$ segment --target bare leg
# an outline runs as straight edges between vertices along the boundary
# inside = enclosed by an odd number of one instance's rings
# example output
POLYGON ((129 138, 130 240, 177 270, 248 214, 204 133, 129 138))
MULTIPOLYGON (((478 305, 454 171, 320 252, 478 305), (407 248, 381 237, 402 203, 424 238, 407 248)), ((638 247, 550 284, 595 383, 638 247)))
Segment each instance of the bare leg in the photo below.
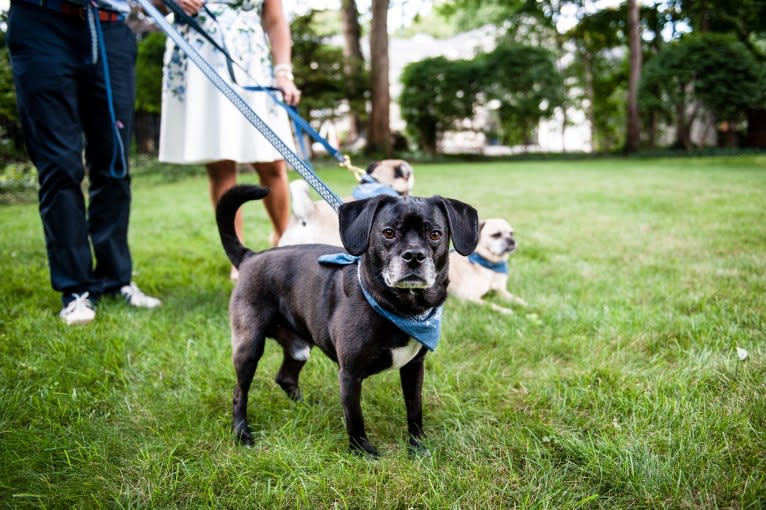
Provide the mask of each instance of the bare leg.
MULTIPOLYGON (((223 160, 211 163, 205 165, 209 179, 209 192, 213 208, 215 209, 221 197, 227 190, 236 185, 237 181, 237 167, 236 162, 229 160, 223 160)), ((243 216, 241 208, 236 214, 234 223, 235 231, 240 242, 244 242, 243 231, 243 216)), ((230 273, 230 279, 236 280, 238 273, 237 269, 232 267, 230 273)))
POLYGON ((286 229, 289 221, 290 210, 289 209, 289 189, 286 164, 284 160, 279 160, 272 162, 264 162, 252 164, 259 176, 261 185, 270 189, 269 193, 264 199, 264 203, 274 229, 274 233, 271 241, 275 246, 286 229))
MULTIPOLYGON (((223 160, 205 165, 209 179, 209 193, 214 210, 224 192, 237 184, 237 166, 235 162, 231 160, 223 160)), ((235 231, 240 241, 244 243, 243 234, 243 218, 241 209, 236 213, 235 220, 235 231)))

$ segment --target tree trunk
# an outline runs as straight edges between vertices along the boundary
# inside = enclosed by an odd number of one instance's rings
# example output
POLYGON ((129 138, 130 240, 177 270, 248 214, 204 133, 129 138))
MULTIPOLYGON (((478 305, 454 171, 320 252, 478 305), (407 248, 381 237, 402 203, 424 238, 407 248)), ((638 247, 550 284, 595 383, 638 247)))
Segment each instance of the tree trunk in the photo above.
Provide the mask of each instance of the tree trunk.
POLYGON ((159 115, 138 110, 134 114, 134 135, 136 143, 136 149, 138 153, 150 155, 156 155, 158 150, 159 130, 159 115))
POLYGON ((676 108, 676 131, 677 143, 687 151, 692 149, 692 145, 690 131, 690 122, 687 123, 686 106, 683 100, 676 108))
POLYGON ((355 0, 342 0, 342 6, 341 11, 342 19, 344 70, 346 89, 346 94, 351 106, 349 130, 347 142, 352 142, 358 138, 360 127, 360 116, 355 110, 355 104, 362 96, 362 85, 360 81, 364 64, 364 58, 360 42, 361 34, 358 11, 355 0))
POLYGON ((642 57, 641 52, 641 42, 639 16, 639 5, 638 0, 628 0, 628 24, 630 52, 630 70, 628 87, 627 114, 626 151, 630 153, 638 151, 640 143, 640 121, 638 107, 638 89, 641 72, 642 57))
POLYGON ((373 15, 371 25, 370 42, 372 105, 370 119, 368 145, 369 150, 381 153, 386 157, 391 157, 390 106, 388 41, 387 22, 389 0, 372 0, 372 11, 373 15))
POLYGON ((653 110, 650 115, 650 126, 648 134, 648 144, 651 149, 656 149, 657 145, 657 138, 659 122, 659 114, 653 110))
POLYGON ((584 47, 581 51, 581 55, 583 66, 585 90, 585 94, 589 103, 587 110, 587 116, 590 127, 590 141, 591 151, 596 151, 596 131, 595 108, 595 95, 593 81, 592 59, 590 54, 584 47))
POLYGON ((748 124, 747 137, 747 143, 748 147, 766 148, 766 108, 752 108, 747 113, 748 124))

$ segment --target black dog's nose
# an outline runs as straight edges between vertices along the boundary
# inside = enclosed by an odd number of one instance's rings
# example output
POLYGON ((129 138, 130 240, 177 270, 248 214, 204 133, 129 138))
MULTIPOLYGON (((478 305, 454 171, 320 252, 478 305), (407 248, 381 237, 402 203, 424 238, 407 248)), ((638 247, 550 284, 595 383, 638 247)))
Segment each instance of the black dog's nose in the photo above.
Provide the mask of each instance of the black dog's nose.
POLYGON ((413 264, 411 263, 420 264, 425 260, 426 256, 424 251, 416 249, 409 249, 402 254, 402 258, 408 263, 413 264))

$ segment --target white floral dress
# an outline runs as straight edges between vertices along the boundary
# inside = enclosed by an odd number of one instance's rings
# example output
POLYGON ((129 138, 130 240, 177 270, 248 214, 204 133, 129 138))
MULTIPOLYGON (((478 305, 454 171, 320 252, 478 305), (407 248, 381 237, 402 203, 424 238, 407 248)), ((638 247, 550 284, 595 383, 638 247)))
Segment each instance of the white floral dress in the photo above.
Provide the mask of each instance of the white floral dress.
MULTIPOLYGON (((203 164, 226 159, 244 163, 277 161, 284 158, 210 81, 176 44, 168 37, 164 59, 161 126, 159 156, 160 161, 185 164, 203 164)), ((273 75, 269 42, 263 29, 261 16, 264 0, 247 0, 236 7, 223 3, 208 3, 195 19, 207 32, 238 64, 227 65, 226 56, 190 25, 177 23, 173 25, 200 54, 243 98, 261 119, 294 151, 294 143, 288 116, 282 107, 276 104, 267 92, 244 90, 248 86, 271 86, 273 81, 273 75), (231 82, 231 71, 236 79, 236 85, 231 82)))

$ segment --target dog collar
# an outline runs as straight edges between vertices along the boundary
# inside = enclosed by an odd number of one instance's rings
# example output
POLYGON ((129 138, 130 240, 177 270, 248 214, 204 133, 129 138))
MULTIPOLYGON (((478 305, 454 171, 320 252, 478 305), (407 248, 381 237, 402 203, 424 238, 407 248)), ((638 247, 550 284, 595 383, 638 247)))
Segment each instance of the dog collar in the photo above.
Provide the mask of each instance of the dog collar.
MULTIPOLYGON (((442 306, 435 307, 418 316, 402 316, 386 310, 375 300, 362 283, 360 266, 358 265, 358 281, 363 294, 369 305, 379 314, 391 322, 402 331, 409 335, 430 350, 434 351, 437 346, 440 336, 442 312, 442 306)), ((320 256, 317 261, 321 264, 336 265, 349 265, 358 263, 359 257, 344 253, 333 254, 320 256)))
POLYGON ((477 264, 498 273, 508 274, 509 270, 507 261, 493 262, 489 260, 474 252, 467 257, 470 262, 474 264, 477 264))
POLYGON ((400 196, 391 186, 381 183, 369 175, 366 174, 362 175, 360 183, 356 186, 352 192, 353 199, 359 200, 376 196, 381 195, 400 196))

